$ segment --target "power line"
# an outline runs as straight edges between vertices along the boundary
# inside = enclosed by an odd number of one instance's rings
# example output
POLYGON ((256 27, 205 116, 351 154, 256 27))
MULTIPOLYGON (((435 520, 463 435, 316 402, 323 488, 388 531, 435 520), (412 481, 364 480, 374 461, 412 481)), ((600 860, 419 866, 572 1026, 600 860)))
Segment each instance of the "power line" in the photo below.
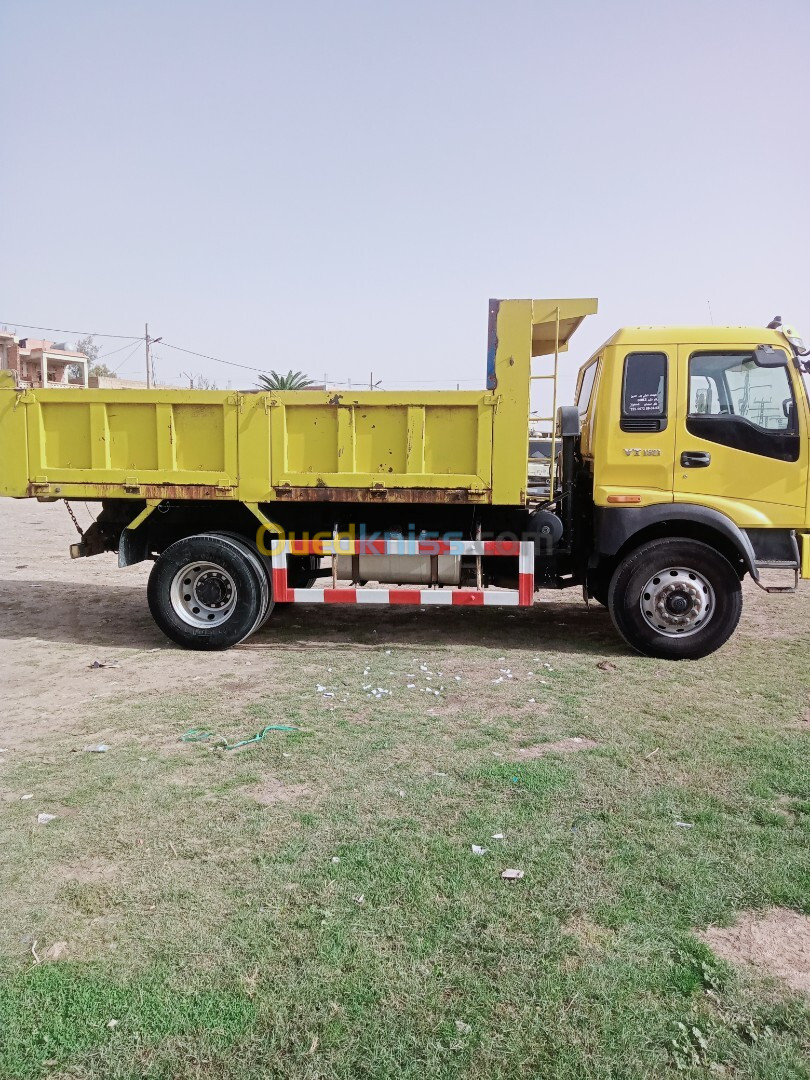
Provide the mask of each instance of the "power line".
MULTIPOLYGON (((261 368, 220 359, 220 358, 176 346, 164 341, 163 345, 177 351, 225 365, 262 373, 266 373, 268 368, 261 368)), ((432 384, 461 383, 470 383, 478 385, 479 379, 458 379, 449 377, 444 379, 428 380, 381 380, 390 385, 398 385, 409 386, 417 383, 421 385, 432 384)), ((357 389, 362 389, 364 380, 360 379, 346 380, 336 380, 330 379, 328 383, 332 386, 350 386, 357 389)))
POLYGON ((229 361, 176 346, 163 341, 163 345, 174 350, 229 366, 241 368, 261 373, 265 373, 268 368, 261 368, 229 361))
POLYGON ((54 333, 83 336, 101 337, 143 341, 143 338, 133 335, 109 334, 93 331, 80 331, 46 327, 20 323, 13 320, 0 320, 5 325, 12 325, 16 327, 21 327, 25 329, 36 329, 54 333))
POLYGON ((112 372, 116 373, 134 356, 135 352, 140 348, 141 340, 139 339, 131 349, 127 355, 115 369, 112 372))
POLYGON ((132 347, 128 341, 125 345, 113 350, 104 353, 100 353, 97 359, 100 360, 113 355, 132 347))

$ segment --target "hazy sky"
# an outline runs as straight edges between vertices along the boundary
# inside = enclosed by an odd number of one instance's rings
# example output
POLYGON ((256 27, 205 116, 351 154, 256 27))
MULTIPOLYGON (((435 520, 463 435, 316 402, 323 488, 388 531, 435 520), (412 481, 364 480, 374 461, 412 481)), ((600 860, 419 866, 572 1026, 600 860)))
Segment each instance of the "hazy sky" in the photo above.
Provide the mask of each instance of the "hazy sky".
MULTIPOLYGON (((573 369, 622 323, 708 322, 710 301, 715 322, 764 324, 777 311, 810 334, 810 0, 494 2, 347 0, 331 2, 2 0, 0 38, 3 42, 0 321, 138 335, 147 319, 152 333, 191 350, 259 367, 296 368, 335 380, 382 378, 384 387, 484 384, 487 298, 598 295, 601 312, 580 330, 566 364, 573 369)), ((181 371, 202 372, 224 386, 252 385, 253 374, 156 347, 158 377, 179 380, 181 371)), ((106 361, 134 378, 142 374, 141 349, 128 361, 126 348, 106 361)), ((126 343, 99 339, 105 352, 126 343)))

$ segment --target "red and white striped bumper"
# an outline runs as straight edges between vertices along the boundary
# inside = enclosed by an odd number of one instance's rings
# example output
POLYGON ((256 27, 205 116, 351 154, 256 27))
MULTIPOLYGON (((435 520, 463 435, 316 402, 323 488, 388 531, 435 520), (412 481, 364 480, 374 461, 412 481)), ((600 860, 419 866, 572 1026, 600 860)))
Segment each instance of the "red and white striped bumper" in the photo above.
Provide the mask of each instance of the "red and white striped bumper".
POLYGON ((271 554, 274 598, 277 602, 411 605, 480 606, 532 606, 534 593, 534 541, 394 540, 353 540, 348 537, 323 540, 274 540, 271 554), (519 587, 517 591, 509 590, 496 591, 455 588, 335 588, 313 589, 288 587, 287 560, 290 555, 357 555, 486 556, 517 557, 519 562, 519 587))

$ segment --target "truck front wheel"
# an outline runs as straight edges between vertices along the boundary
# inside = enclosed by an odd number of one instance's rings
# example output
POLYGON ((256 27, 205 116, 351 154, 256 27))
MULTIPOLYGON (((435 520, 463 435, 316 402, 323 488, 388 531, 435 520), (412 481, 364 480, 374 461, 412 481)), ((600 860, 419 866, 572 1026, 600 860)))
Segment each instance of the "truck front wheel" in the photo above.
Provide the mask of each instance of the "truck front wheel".
POLYGON ((170 639, 185 647, 201 650, 214 650, 227 648, 247 638, 263 621, 272 602, 267 577, 257 557, 238 539, 224 534, 208 533, 184 538, 167 547, 157 560, 150 574, 147 590, 149 607, 155 622, 170 639))
POLYGON ((719 649, 734 632, 742 611, 741 583, 735 569, 725 557, 707 544, 686 539, 660 539, 646 544, 629 554, 615 569, 608 593, 608 606, 615 626, 627 643, 643 655, 667 659, 699 659, 719 649))

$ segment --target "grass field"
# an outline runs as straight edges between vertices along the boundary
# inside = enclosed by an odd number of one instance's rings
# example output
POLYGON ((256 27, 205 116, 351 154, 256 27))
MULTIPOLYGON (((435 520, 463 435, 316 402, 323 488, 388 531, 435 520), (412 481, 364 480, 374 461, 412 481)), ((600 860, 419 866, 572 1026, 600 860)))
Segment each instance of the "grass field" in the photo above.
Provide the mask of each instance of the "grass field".
MULTIPOLYGON (((538 637, 540 613, 452 612, 403 613, 400 634, 361 611, 362 633, 305 638, 282 623, 270 678, 259 653, 238 649, 231 676, 183 684, 180 652, 175 693, 113 700, 37 751, 3 757, 0 1075, 5 1078, 173 1079, 542 1077, 557 1080, 723 1075, 738 1078, 808 1078, 809 1003, 783 986, 720 962, 694 934, 700 927, 731 922, 738 911, 775 905, 810 912, 807 631, 769 636, 767 611, 725 650, 700 664, 666 664, 622 652, 604 613, 561 605, 538 637), (238 739, 272 722, 297 726, 235 752, 179 739, 191 727, 238 739), (586 750, 544 753, 537 747, 567 739, 593 740, 586 750), (104 754, 82 752, 102 739, 112 747, 104 754), (524 871, 522 881, 502 880, 506 867, 524 871), (57 815, 48 825, 35 824, 39 811, 57 815)), ((807 599, 795 599, 796 613, 807 615, 807 599)))

